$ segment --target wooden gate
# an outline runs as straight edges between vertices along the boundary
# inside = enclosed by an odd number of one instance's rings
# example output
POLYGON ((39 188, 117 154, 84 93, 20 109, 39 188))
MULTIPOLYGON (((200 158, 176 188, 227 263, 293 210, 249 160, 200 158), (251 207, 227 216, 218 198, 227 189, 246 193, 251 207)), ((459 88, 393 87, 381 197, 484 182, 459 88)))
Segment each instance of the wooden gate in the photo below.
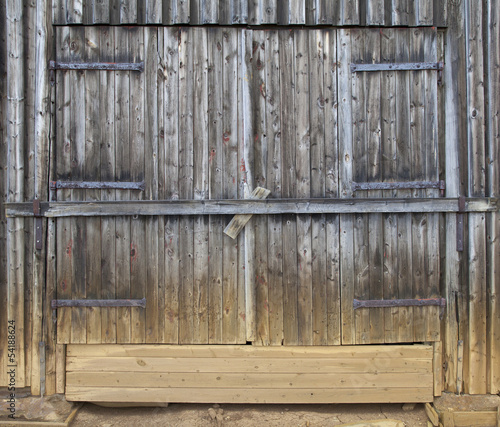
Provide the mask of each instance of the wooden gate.
POLYGON ((418 299, 439 297, 439 213, 428 213, 417 203, 372 210, 371 203, 439 196, 438 63, 438 37, 435 29, 245 30, 233 28, 57 27, 57 99, 57 200, 62 201, 121 201, 109 216, 84 217, 77 207, 70 218, 57 219, 57 294, 59 299, 146 299, 146 307, 75 307, 58 309, 58 343, 124 343, 313 345, 439 341, 439 307, 354 308, 354 300, 418 299), (222 214, 198 215, 205 202, 248 198, 244 191, 258 186, 270 189, 267 215, 256 215, 235 240, 222 232, 238 208, 217 210, 222 214), (312 203, 344 198, 354 200, 351 204, 331 210, 306 207, 312 203), (163 216, 139 207, 137 200, 165 201, 163 216), (359 68, 363 64, 392 64, 382 71, 359 68), (284 205, 284 198, 306 206, 291 211, 284 205), (95 63, 113 63, 102 67, 119 70, 95 70, 95 63), (367 198, 364 208, 356 207, 367 198))

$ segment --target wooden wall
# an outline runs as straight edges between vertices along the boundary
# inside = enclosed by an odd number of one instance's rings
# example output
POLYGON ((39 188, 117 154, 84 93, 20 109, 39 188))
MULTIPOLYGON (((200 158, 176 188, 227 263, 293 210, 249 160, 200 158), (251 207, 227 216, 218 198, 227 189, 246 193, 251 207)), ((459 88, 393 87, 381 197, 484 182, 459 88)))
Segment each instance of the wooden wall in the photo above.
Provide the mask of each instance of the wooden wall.
MULTIPOLYGON (((86 73, 56 72, 57 85, 50 85, 51 76, 47 70, 47 60, 55 58, 55 38, 50 24, 54 12, 58 16, 60 3, 11 1, 0 10, 0 20, 7 24, 0 27, 0 303, 8 309, 0 311, 0 366, 6 366, 6 320, 13 318, 19 326, 16 350, 20 362, 17 386, 31 386, 34 394, 44 391, 49 394, 64 385, 64 377, 55 375, 63 360, 64 346, 56 344, 56 329, 49 303, 56 296, 64 296, 67 289, 55 289, 61 274, 71 275, 72 296, 118 297, 122 291, 134 297, 145 294, 148 300, 158 302, 143 313, 134 309, 75 310, 75 313, 68 311, 57 316, 64 333, 57 337, 62 343, 68 335, 73 342, 114 342, 120 332, 139 342, 171 342, 164 337, 173 336, 172 342, 182 342, 181 331, 202 332, 209 342, 221 342, 228 331, 237 331, 238 343, 250 338, 262 344, 280 343, 280 338, 295 337, 288 342, 300 342, 299 325, 307 325, 307 330, 316 331, 313 325, 323 325, 320 334, 313 333, 313 343, 338 344, 350 341, 360 343, 377 339, 366 329, 367 320, 378 323, 382 317, 386 326, 397 312, 397 331, 407 315, 402 309, 377 311, 367 317, 356 312, 349 335, 341 336, 340 320, 324 300, 330 289, 299 288, 317 302, 308 312, 299 311, 272 316, 276 311, 260 308, 262 316, 255 319, 267 319, 248 331, 246 322, 236 320, 246 302, 241 300, 241 287, 245 280, 240 271, 235 282, 223 281, 224 260, 229 255, 221 232, 223 222, 230 219, 221 217, 152 217, 146 219, 120 218, 44 220, 44 249, 41 252, 34 249, 32 218, 4 218, 4 201, 30 201, 37 195, 42 201, 49 198, 48 180, 56 177, 48 166, 56 166, 62 177, 65 170, 71 171, 72 178, 93 176, 103 180, 152 178, 149 182, 159 183, 147 188, 142 195, 130 194, 131 197, 153 198, 173 197, 175 186, 169 180, 173 169, 182 178, 181 162, 177 163, 168 154, 178 152, 183 165, 195 160, 188 152, 179 150, 179 142, 188 141, 191 121, 195 138, 193 144, 202 144, 210 158, 212 137, 214 142, 217 135, 232 136, 225 133, 227 126, 246 121, 253 126, 265 126, 266 140, 279 133, 279 143, 266 154, 274 153, 287 160, 279 149, 286 137, 296 139, 298 130, 309 125, 299 122, 288 128, 276 128, 276 122, 269 119, 277 116, 277 108, 286 116, 291 100, 282 99, 281 86, 294 78, 307 80, 318 70, 314 65, 314 52, 307 59, 308 73, 299 73, 297 76, 280 75, 280 105, 267 103, 256 94, 253 97, 256 115, 245 115, 238 108, 236 115, 223 115, 213 127, 215 133, 207 139, 197 134, 194 117, 200 117, 209 123, 212 117, 204 117, 187 95, 204 100, 205 105, 213 105, 214 112, 224 107, 224 97, 235 96, 230 87, 215 95, 208 88, 211 81, 220 84, 219 79, 227 81, 224 76, 245 76, 240 70, 258 68, 251 74, 252 81, 266 81, 265 91, 273 91, 273 76, 280 73, 269 65, 259 70, 257 65, 245 64, 249 57, 236 55, 228 60, 223 55, 226 46, 233 46, 233 36, 226 38, 224 29, 196 29, 179 31, 187 51, 182 50, 180 54, 197 53, 196 58, 204 58, 200 73, 199 62, 188 62, 186 69, 172 68, 172 63, 152 53, 155 47, 161 45, 165 56, 180 65, 179 49, 169 52, 165 34, 180 37, 177 28, 162 29, 165 38, 158 37, 161 31, 151 27, 137 37, 120 37, 121 51, 128 55, 117 59, 133 59, 143 55, 146 61, 153 60, 155 76, 97 72, 100 77, 90 77, 86 73), (198 313, 203 329, 195 330, 195 323, 174 317, 175 328, 166 328, 175 309, 166 310, 169 303, 179 308, 195 293, 202 299, 204 290, 195 279, 203 274, 204 253, 214 254, 214 275, 208 277, 210 289, 217 292, 217 308, 204 312, 194 305, 190 309, 192 313, 198 313), (78 265, 58 261, 69 253, 77 256, 81 246, 62 245, 65 231, 68 242, 96 242, 95 249, 78 265), (55 139, 61 140, 61 133, 69 132, 68 139, 80 136, 69 146, 68 158, 49 150, 55 139), (172 282, 169 274, 187 279, 194 286, 175 299, 175 291, 161 285, 172 282), (193 118, 171 109, 164 99, 186 93, 184 100, 180 96, 174 105, 193 106, 193 118), (128 150, 115 150, 115 146, 96 145, 89 142, 106 137, 123 142, 128 150), (95 154, 100 160, 89 169, 78 161, 82 153, 95 154), (126 96, 134 87, 160 94, 156 97, 145 93, 141 100, 126 96), (95 275, 95 266, 103 263, 103 255, 116 261, 113 267, 105 266, 103 275, 95 275), (175 249, 191 256, 190 268, 180 268, 175 249), (70 99, 83 101, 80 104, 85 110, 85 121, 77 113, 79 111, 63 102, 70 99), (53 128, 56 116, 78 124, 71 128, 53 128), (85 100, 97 94, 100 110, 87 109, 85 100), (147 158, 157 156, 167 161, 149 171, 147 158), (180 243, 181 231, 193 236, 193 247, 185 247, 180 243), (192 46, 189 39, 191 34, 201 34, 207 44, 192 46), (221 38, 221 50, 208 48, 210 36, 221 38), (152 241, 158 252, 134 252, 152 241), (64 80, 74 73, 75 82, 85 82, 85 85, 65 85, 64 80), (218 58, 219 73, 208 66, 214 58, 218 58), (176 122, 185 126, 165 126, 173 114, 176 122), (144 265, 134 256, 139 253, 148 260, 154 260, 144 265), (163 76, 160 81, 172 81, 175 85, 157 83, 158 70, 163 76), (117 319, 116 328, 111 331, 101 325, 114 325, 112 319, 117 319), (104 126, 93 126, 105 119, 113 119, 104 126), (130 246, 136 235, 139 246, 135 248, 130 246), (66 88, 55 96, 55 86, 66 88), (238 285, 225 292, 230 282, 238 285), (89 287, 79 277, 88 277, 89 287), (237 311, 229 302, 237 301, 237 311), (151 142, 140 147, 141 140, 151 142), (143 46, 142 49, 128 48, 132 46, 143 46), (128 173, 122 165, 130 165, 128 173), (56 104, 63 108, 56 112, 56 104), (158 116, 148 113, 158 111, 158 116)), ((498 213, 465 214, 464 252, 457 251, 457 214, 362 215, 343 218, 330 214, 311 218, 310 224, 301 217, 271 216, 268 219, 257 219, 253 227, 257 249, 268 243, 267 258, 245 259, 243 254, 254 249, 242 247, 242 240, 237 243, 236 257, 233 254, 230 263, 236 272, 238 266, 253 261, 256 271, 267 273, 274 283, 296 283, 300 273, 309 278, 319 274, 315 264, 305 260, 308 270, 286 269, 288 275, 280 276, 280 268, 287 264, 287 257, 297 259, 298 252, 306 244, 313 252, 306 252, 310 258, 316 247, 321 253, 324 243, 314 237, 346 225, 352 227, 352 251, 359 236, 391 249, 407 240, 399 231, 402 228, 422 248, 434 239, 437 226, 440 236, 439 250, 427 258, 408 248, 412 267, 423 266, 426 272, 430 262, 439 269, 439 294, 447 297, 447 308, 439 337, 443 340, 445 386, 449 391, 461 390, 471 393, 498 393, 500 390, 500 289, 499 263, 500 222, 498 213), (296 231, 305 227, 311 237, 299 243, 297 234, 286 233, 287 226, 296 231), (383 223, 384 241, 367 231, 383 223), (281 258, 275 256, 277 247, 290 248, 281 258), (260 226, 258 221, 265 221, 267 229, 260 226), (394 219, 397 219, 397 239, 394 219), (288 242, 285 236, 294 236, 288 242)), ((418 141, 418 134, 436 138, 437 159, 431 159, 424 152, 425 164, 434 165, 437 162, 440 177, 446 178, 448 196, 499 196, 499 74, 498 20, 499 9, 497 0, 477 4, 476 2, 447 2, 447 28, 424 52, 435 49, 438 59, 444 58, 443 86, 437 89, 437 106, 430 109, 437 115, 437 136, 425 134, 427 127, 409 129, 411 141, 418 141)), ((222 177, 225 165, 235 163, 228 151, 214 150, 212 176, 220 178, 204 183, 203 172, 195 172, 192 180, 177 189, 193 197, 204 197, 198 183, 215 197, 243 196, 243 188, 222 177)), ((374 2, 356 5, 360 17, 351 22, 332 14, 332 22, 320 1, 314 13, 309 3, 297 9, 290 3, 289 11, 299 11, 300 19, 292 20, 290 12, 284 22, 277 11, 271 23, 312 25, 326 18, 325 24, 390 25, 384 12, 384 22, 367 17, 375 15, 374 2)), ((310 34, 296 30, 295 34, 309 34, 291 39, 290 44, 281 44, 278 55, 281 69, 288 70, 282 65, 295 60, 294 45, 302 43, 306 46, 319 34, 323 39, 336 32, 337 42, 323 45, 341 55, 340 37, 354 37, 349 30, 313 29, 310 34)), ((326 254, 319 269, 328 268, 327 283, 335 283, 343 262, 354 266, 349 280, 359 295, 372 295, 369 284, 362 274, 356 274, 355 258, 372 256, 368 253, 359 252, 343 259, 326 254)), ((80 23, 98 23, 93 16, 103 16, 104 23, 135 23, 154 13, 137 11, 134 19, 133 8, 121 8, 118 14, 105 2, 95 2, 94 8, 104 7, 98 14, 84 4, 80 23)), ((106 31, 111 41, 115 32, 141 33, 139 30, 62 27, 61 32, 80 34, 78 37, 92 40, 100 31, 106 31)), ((287 301, 286 286, 256 288, 256 302, 287 301)), ((371 90, 398 86, 400 77, 360 77, 360 84, 371 90)), ((130 196, 114 191, 60 193, 57 196, 106 200, 130 196)), ((286 178, 276 175, 274 167, 266 170, 266 185, 273 182, 275 195, 279 188, 283 196, 299 187, 286 187, 286 178)), ((383 110, 380 116, 367 116, 360 119, 367 123, 381 123, 381 132, 392 132, 398 136, 398 114, 395 123, 386 123, 383 110)), ((166 11, 165 3, 147 11, 158 11, 161 5, 161 22, 188 23, 187 16, 191 16, 191 3, 185 13, 177 9, 176 16, 186 16, 175 21, 163 21, 173 15, 166 11)), ((67 52, 70 58, 78 59, 83 52, 98 61, 93 45, 85 41, 76 49, 67 52)), ((274 27, 264 39, 263 56, 270 52, 269 43, 285 43, 274 27)), ((260 37, 260 32, 243 29, 251 51, 259 55, 259 39, 254 47, 254 37, 260 37)), ((322 119, 326 130, 346 132, 346 126, 334 126, 334 116, 329 119, 322 107, 322 119)), ((266 23, 264 9, 248 12, 249 24, 266 23)), ((384 30, 380 41, 364 40, 367 47, 399 36, 398 30, 384 30)), ((389 296, 394 285, 390 280, 391 269, 383 270, 384 294, 389 296)), ((412 289, 418 289, 422 282, 397 264, 399 274, 406 271, 402 277, 411 277, 412 289)), ((398 96, 380 103, 386 109, 398 110, 398 96)), ((218 16, 216 24, 230 18, 226 12, 212 10, 211 16, 218 16)), ((344 133, 335 136, 315 127, 314 132, 342 141, 344 133)), ((423 21, 399 21, 398 25, 428 25, 423 21)), ((321 190, 327 193, 329 175, 326 168, 321 190)), ((7 385, 6 369, 0 370, 0 385, 7 385)), ((255 159, 264 154, 257 144, 251 154, 255 159)), ((426 118, 429 110, 416 108, 408 114, 422 114, 426 118)), ((57 24, 79 23, 78 19, 65 22, 66 10, 57 24)), ((241 16, 239 9, 242 6, 229 3, 235 16, 241 16)), ((205 17, 193 17, 192 25, 211 20, 205 17)), ((251 138, 239 125, 236 131, 241 138, 251 138)), ((298 107, 313 111, 310 103, 298 102, 298 107)), ((357 98, 349 106, 340 106, 338 114, 346 108, 356 108, 357 98)), ((322 90, 329 90, 327 74, 324 74, 322 90)), ((261 182, 263 174, 254 173, 254 185, 261 182)), ((306 99, 303 93, 294 93, 293 99, 306 99)), ((242 177, 238 156, 236 177, 242 177)), ((316 171, 308 167, 312 184, 316 171)), ((428 288, 433 294, 437 282, 433 281, 428 288)), ((352 81, 348 91, 356 90, 356 80, 352 81)), ((384 166, 377 172, 365 170, 368 173, 384 174, 384 166)), ((384 253, 390 261, 394 251, 384 253)), ((333 239, 340 246, 349 242, 333 239)), ((380 278, 380 270, 369 271, 380 278)), ((364 140, 375 142, 380 135, 364 140)), ((412 73, 402 79, 413 81, 412 73)), ((391 12, 391 23, 398 23, 391 12)), ((392 148, 381 142, 383 150, 392 148)), ((241 34, 235 44, 240 48, 241 34)), ((418 105, 418 97, 409 104, 418 105)), ((366 125, 364 132, 370 131, 371 125, 366 125)), ((355 168, 353 173, 366 173, 355 168)), ((328 246, 334 253, 338 247, 328 246)), ((433 4, 433 16, 438 16, 433 4)), ((324 151, 331 148, 325 142, 324 151)), ((351 154, 356 155, 356 143, 351 154)), ((375 288, 373 296, 380 297, 375 288)), ((315 184, 308 191, 315 192, 315 184)), ((304 294, 292 295, 300 299, 304 294)), ((321 90, 311 85, 311 90, 321 90)))
POLYGON ((53 8, 53 22, 57 25, 84 24, 85 25, 118 24, 158 24, 173 25, 180 24, 201 25, 208 24, 231 25, 237 24, 258 25, 348 25, 391 26, 445 26, 447 17, 447 0, 265 0, 259 1, 237 0, 112 0, 55 0, 53 8))

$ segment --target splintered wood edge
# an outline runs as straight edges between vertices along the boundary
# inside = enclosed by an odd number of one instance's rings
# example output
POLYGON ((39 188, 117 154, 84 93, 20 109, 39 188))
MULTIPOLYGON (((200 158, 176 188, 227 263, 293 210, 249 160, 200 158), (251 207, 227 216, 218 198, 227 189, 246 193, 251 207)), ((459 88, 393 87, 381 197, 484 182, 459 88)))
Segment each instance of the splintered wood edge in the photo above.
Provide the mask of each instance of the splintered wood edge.
MULTIPOLYGON (((251 218, 253 216, 250 214, 245 214, 241 215, 236 215, 232 218, 230 222, 224 230, 224 233, 233 239, 236 239, 239 234, 251 218)), ((271 191, 267 189, 260 187, 256 187, 249 198, 250 200, 265 199, 267 198, 271 191)))

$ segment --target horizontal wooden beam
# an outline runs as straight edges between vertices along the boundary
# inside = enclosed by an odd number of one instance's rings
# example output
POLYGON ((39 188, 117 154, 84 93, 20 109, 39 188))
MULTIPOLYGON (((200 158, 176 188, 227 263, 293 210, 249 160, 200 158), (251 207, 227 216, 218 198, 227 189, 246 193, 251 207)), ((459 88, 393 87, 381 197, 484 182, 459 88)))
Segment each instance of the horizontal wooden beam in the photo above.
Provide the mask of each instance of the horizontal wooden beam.
POLYGON ((380 63, 372 64, 368 63, 364 64, 360 63, 351 63, 351 72, 355 72, 386 71, 407 71, 430 70, 442 70, 445 65, 441 62, 412 62, 407 63, 380 63))
POLYGON ((114 71, 135 71, 144 72, 144 62, 132 63, 115 63, 103 62, 83 63, 63 62, 49 61, 49 69, 54 70, 91 70, 114 71))
POLYGON ((397 307, 402 307, 415 306, 419 307, 426 306, 435 306, 446 307, 446 300, 443 298, 431 298, 429 299, 404 299, 382 300, 362 300, 354 299, 353 304, 354 309, 365 308, 374 308, 397 307))
POLYGON ((119 182, 89 181, 51 181, 50 185, 51 189, 55 190, 60 189, 116 189, 139 190, 144 191, 145 187, 145 181, 137 182, 119 182))
MULTIPOLYGON (((112 201, 46 202, 41 202, 41 215, 45 217, 100 216, 138 216, 172 215, 176 216, 197 215, 280 214, 319 214, 382 213, 434 213, 438 212, 453 213, 459 211, 459 198, 424 198, 412 199, 406 198, 378 199, 326 199, 223 200, 128 201, 112 201)), ((498 198, 466 198, 465 203, 465 212, 486 212, 498 210, 498 198)), ((7 217, 30 217, 34 216, 32 203, 5 203, 7 217)))
POLYGON ((54 309, 61 307, 139 307, 146 308, 146 299, 144 298, 142 299, 102 299, 98 300, 94 299, 82 299, 68 300, 56 299, 51 301, 51 307, 54 309))
POLYGON ((360 183, 356 182, 352 182, 352 191, 365 190, 388 190, 395 189, 393 190, 402 189, 438 189, 444 192, 445 188, 445 181, 407 181, 405 182, 362 182, 360 183))

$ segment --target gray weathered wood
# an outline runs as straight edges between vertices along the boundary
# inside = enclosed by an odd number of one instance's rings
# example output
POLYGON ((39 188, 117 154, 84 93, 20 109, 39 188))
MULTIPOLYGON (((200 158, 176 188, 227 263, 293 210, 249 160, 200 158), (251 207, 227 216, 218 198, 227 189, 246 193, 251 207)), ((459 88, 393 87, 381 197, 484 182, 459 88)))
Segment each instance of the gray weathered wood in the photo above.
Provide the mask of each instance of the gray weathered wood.
POLYGON ((66 300, 58 299, 52 300, 51 305, 52 309, 63 307, 139 307, 146 308, 146 298, 142 299, 108 299, 110 300, 102 299, 74 299, 66 300))
POLYGON ((120 63, 98 62, 64 62, 54 61, 50 60, 49 63, 49 69, 54 70, 95 70, 118 71, 135 71, 144 72, 144 62, 126 63, 120 63))

